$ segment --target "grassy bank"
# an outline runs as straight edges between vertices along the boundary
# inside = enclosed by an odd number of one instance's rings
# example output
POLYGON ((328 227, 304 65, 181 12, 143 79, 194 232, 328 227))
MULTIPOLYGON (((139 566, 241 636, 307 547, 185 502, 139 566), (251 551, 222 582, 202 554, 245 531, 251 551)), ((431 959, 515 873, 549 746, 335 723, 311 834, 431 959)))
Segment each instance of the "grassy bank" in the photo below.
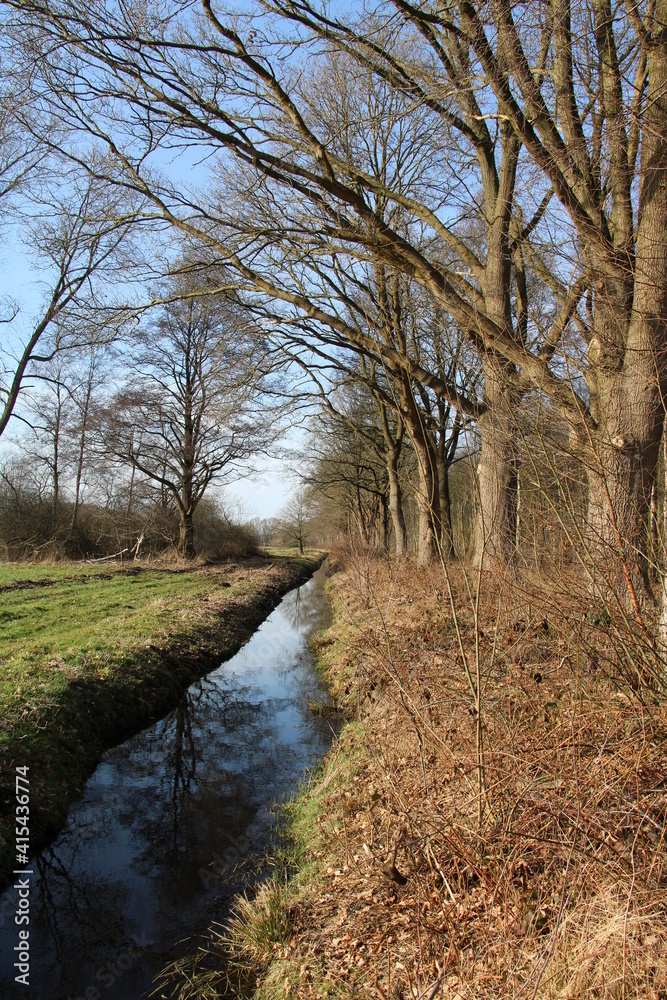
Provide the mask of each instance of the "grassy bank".
POLYGON ((30 849, 42 847, 63 823, 69 801, 78 793, 105 748, 169 710, 187 684, 233 654, 265 618, 286 591, 308 577, 322 559, 317 553, 298 558, 273 553, 270 557, 257 557, 217 566, 153 568, 56 564, 52 565, 0 565, 0 774, 0 881, 4 884, 15 866, 13 844, 14 770, 18 765, 30 768, 30 849))
POLYGON ((239 981, 254 1000, 320 1000, 515 997, 572 1000, 583 997, 663 1000, 667 993, 667 783, 667 713, 663 699, 629 685, 621 652, 610 643, 594 614, 583 616, 556 581, 484 581, 477 615, 460 571, 453 570, 459 637, 442 574, 358 557, 330 582, 336 621, 319 646, 323 669, 351 717, 318 779, 295 801, 286 819, 290 844, 282 871, 250 900, 240 900, 230 926, 211 938, 210 953, 193 960, 177 987, 182 998, 238 995, 239 981), (463 653, 473 668, 478 653, 484 693, 479 730, 462 664, 463 653))

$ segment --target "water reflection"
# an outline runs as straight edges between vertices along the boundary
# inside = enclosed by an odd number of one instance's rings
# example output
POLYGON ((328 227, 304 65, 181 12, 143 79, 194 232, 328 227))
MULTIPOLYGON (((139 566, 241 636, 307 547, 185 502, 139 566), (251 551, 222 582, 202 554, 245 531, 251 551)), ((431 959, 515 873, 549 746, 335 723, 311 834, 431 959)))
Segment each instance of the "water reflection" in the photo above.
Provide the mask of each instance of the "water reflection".
MULTIPOLYGON (((308 714, 307 701, 324 695, 309 655, 308 642, 314 631, 328 623, 328 610, 322 594, 323 570, 303 587, 290 593, 243 649, 222 667, 190 687, 170 715, 107 754, 87 784, 82 799, 74 805, 62 834, 36 861, 32 885, 30 994, 45 1000, 139 998, 149 989, 153 977, 173 954, 174 945, 219 915, 271 841, 275 820, 272 803, 293 791, 304 772, 326 752, 331 735, 327 722, 308 714)), ((12 954, 17 929, 6 917, 0 931, 2 996, 26 996, 26 988, 13 985, 12 954)), ((15 901, 10 888, 0 906, 0 915, 15 901)))

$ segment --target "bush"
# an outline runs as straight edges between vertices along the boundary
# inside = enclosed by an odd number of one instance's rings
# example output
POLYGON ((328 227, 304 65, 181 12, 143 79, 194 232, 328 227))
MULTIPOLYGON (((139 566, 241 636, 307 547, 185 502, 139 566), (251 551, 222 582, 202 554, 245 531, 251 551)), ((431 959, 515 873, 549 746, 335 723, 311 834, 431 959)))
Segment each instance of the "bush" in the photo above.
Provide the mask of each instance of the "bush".
POLYGON ((215 502, 204 499, 199 504, 194 514, 196 552, 205 559, 240 558, 258 553, 259 541, 255 529, 249 524, 242 525, 231 522, 215 502))
MULTIPOLYGON (((75 559, 100 558, 122 553, 131 558, 139 544, 140 556, 163 554, 169 551, 176 551, 179 532, 179 519, 176 511, 150 500, 135 503, 129 513, 124 502, 117 506, 88 503, 80 505, 73 528, 74 505, 69 501, 55 504, 47 491, 23 486, 19 488, 5 478, 4 488, 0 489, 0 557, 13 560, 70 558, 75 559)), ((241 558, 258 552, 258 535, 251 525, 241 525, 231 522, 215 502, 203 499, 194 514, 196 551, 203 559, 241 558)))
POLYGON ((125 550, 130 554, 141 537, 141 554, 156 553, 174 546, 178 535, 178 522, 173 512, 155 503, 142 503, 129 512, 123 507, 106 507, 96 504, 80 505, 73 527, 74 507, 69 501, 54 504, 52 495, 39 488, 12 481, 7 476, 0 492, 0 554, 7 559, 97 558, 115 554, 125 550))

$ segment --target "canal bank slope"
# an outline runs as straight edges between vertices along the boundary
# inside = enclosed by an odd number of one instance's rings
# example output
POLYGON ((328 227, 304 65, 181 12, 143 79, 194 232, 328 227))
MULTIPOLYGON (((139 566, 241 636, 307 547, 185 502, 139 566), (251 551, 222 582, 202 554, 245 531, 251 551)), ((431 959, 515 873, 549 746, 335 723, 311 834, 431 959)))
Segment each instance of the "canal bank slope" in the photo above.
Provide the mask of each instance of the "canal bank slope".
POLYGON ((251 996, 255 1000, 389 998, 583 997, 663 998, 667 989, 667 863, 664 771, 667 723, 664 703, 641 704, 619 676, 590 668, 577 652, 596 643, 601 664, 605 637, 568 612, 567 597, 546 580, 528 592, 501 580, 484 579, 475 622, 475 588, 467 590, 460 569, 450 569, 459 628, 451 612, 443 573, 418 571, 412 564, 350 557, 329 584, 335 623, 319 642, 320 664, 349 719, 318 777, 292 805, 287 814, 288 847, 282 874, 264 884, 253 900, 240 899, 230 925, 194 958, 175 968, 161 995, 190 1000, 212 996, 251 996), (464 652, 473 672, 478 650, 482 677, 482 798, 480 804, 476 719, 461 659, 464 652))
POLYGON ((27 768, 30 783, 29 824, 31 853, 42 848, 63 824, 70 800, 77 795, 105 749, 169 711, 189 684, 234 654, 269 614, 287 591, 309 578, 324 556, 313 552, 303 557, 277 554, 193 569, 184 565, 164 568, 67 566, 3 566, 0 571, 2 610, 0 618, 0 701, 2 708, 0 730, 0 885, 6 885, 15 866, 14 827, 16 767, 27 768))

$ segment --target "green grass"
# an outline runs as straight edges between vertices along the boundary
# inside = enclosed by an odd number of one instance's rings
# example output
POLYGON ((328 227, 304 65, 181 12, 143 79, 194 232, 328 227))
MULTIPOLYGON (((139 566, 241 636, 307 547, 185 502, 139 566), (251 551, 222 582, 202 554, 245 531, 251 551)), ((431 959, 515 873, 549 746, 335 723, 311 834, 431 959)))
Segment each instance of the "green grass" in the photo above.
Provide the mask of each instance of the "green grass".
POLYGON ((39 849, 62 825, 68 806, 107 747, 166 712, 190 682, 233 654, 268 614, 285 591, 310 575, 321 560, 316 557, 294 559, 277 554, 212 568, 150 568, 67 565, 1 565, 0 570, 0 813, 0 884, 5 882, 13 867, 11 818, 14 810, 14 767, 26 764, 30 769, 31 848, 39 849))
POLYGON ((128 568, 127 564, 123 567, 118 564, 109 562, 102 564, 78 563, 25 563, 7 562, 0 564, 0 587, 10 586, 18 582, 31 581, 56 581, 104 576, 121 572, 125 572, 128 568))
MULTIPOLYGON (((119 571, 84 575, 75 568, 68 572, 59 566, 57 579, 51 574, 42 573, 40 578, 54 580, 53 585, 5 591, 0 594, 0 701, 7 707, 13 702, 32 703, 51 698, 70 684, 73 678, 95 672, 107 673, 126 656, 128 650, 145 643, 160 642, 178 626, 185 627, 193 606, 210 592, 215 581, 199 572, 177 574, 150 570, 134 576, 119 571)), ((0 578, 8 578, 7 567, 2 567, 0 578)), ((15 575, 24 579, 24 571, 15 575)), ((34 573, 29 579, 40 579, 34 573)))

